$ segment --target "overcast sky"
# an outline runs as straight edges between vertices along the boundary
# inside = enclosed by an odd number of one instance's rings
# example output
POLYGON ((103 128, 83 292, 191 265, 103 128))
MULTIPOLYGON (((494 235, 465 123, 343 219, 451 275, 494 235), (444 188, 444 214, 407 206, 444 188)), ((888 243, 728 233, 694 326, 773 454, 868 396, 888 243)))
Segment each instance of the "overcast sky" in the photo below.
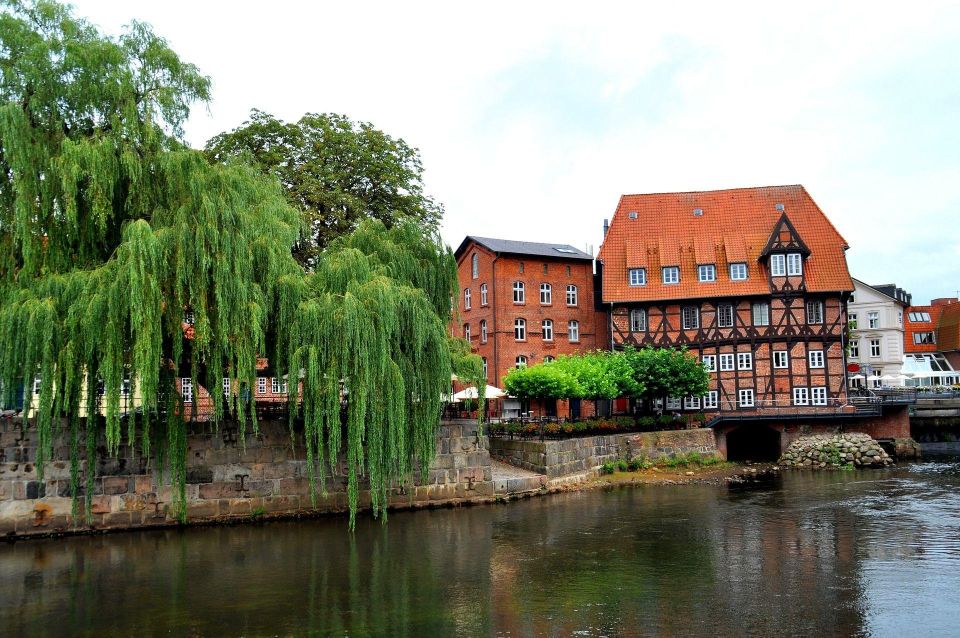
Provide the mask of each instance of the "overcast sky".
POLYGON ((472 3, 328 3, 81 0, 76 10, 113 35, 133 18, 149 22, 184 57, 214 79, 210 108, 196 108, 187 127, 187 140, 198 148, 214 134, 240 125, 254 106, 290 121, 307 112, 336 112, 367 121, 421 149, 428 192, 447 207, 443 236, 455 247, 466 234, 599 246, 603 218, 611 216, 621 194, 802 183, 848 240, 851 274, 872 284, 896 282, 922 303, 932 297, 957 295, 960 277, 960 3, 755 3, 472 3))

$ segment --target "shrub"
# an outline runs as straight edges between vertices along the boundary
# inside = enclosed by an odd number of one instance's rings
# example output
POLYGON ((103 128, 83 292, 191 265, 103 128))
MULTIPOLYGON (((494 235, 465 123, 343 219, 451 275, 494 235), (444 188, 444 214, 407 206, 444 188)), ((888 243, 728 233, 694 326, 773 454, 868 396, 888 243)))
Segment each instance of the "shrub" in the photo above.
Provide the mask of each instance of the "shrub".
POLYGON ((628 471, 629 467, 627 462, 625 459, 622 459, 618 460, 616 465, 618 470, 622 472, 624 472, 628 471))
POLYGON ((601 474, 613 474, 616 470, 615 464, 609 461, 604 463, 601 467, 601 474))
POLYGON ((657 424, 662 427, 665 426, 669 426, 673 424, 673 416, 665 414, 657 417, 657 424))

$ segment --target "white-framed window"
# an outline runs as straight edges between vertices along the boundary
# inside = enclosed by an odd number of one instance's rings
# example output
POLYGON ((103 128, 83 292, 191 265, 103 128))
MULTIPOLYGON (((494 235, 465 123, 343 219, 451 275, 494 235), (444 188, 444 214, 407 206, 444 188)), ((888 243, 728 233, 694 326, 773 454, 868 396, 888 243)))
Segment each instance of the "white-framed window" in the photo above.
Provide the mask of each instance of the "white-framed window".
POLYGON ((860 355, 859 350, 859 340, 851 340, 849 344, 850 347, 849 352, 849 357, 853 359, 857 359, 860 355))
POLYGON ((548 305, 552 304, 552 286, 548 283, 541 283, 540 288, 540 303, 543 305, 548 305))
POLYGON ((515 341, 522 341, 526 340, 526 323, 525 319, 521 318, 516 318, 514 323, 515 337, 515 341))
POLYGON ((698 278, 699 282, 712 282, 716 281, 716 266, 713 264, 703 264, 698 266, 698 278))
POLYGON ((579 342, 579 324, 577 320, 572 320, 568 322, 568 340, 571 342, 579 342))
POLYGON ((769 326, 770 322, 770 308, 768 303, 763 302, 752 303, 752 322, 754 326, 769 326))
POLYGON ((680 280, 679 267, 675 266, 670 266, 662 268, 662 282, 665 284, 678 284, 680 280))
POLYGON ((898 326, 902 326, 903 324, 903 313, 902 311, 898 311, 898 326))
POLYGON ((881 355, 881 339, 870 339, 870 357, 875 358, 879 358, 881 355))
POLYGON ((933 332, 917 332, 913 333, 914 343, 918 345, 925 344, 935 344, 935 337, 933 332))
POLYGON ((525 286, 524 282, 520 281, 515 281, 513 284, 513 302, 516 303, 521 304, 525 303, 525 286))
POLYGON ((576 285, 571 284, 566 286, 566 306, 578 306, 578 289, 576 285))
POLYGON ((851 331, 857 329, 857 325, 858 317, 857 313, 848 313, 848 327, 851 331))
POLYGON ((699 308, 695 306, 684 306, 682 309, 682 325, 683 329, 694 329, 699 328, 699 308))
POLYGON ((770 257, 770 267, 772 276, 786 276, 786 256, 783 254, 772 254, 770 257))
POLYGON ((735 369, 734 364, 734 355, 731 353, 727 354, 720 354, 719 357, 720 371, 732 371, 735 369))
POLYGON ((914 322, 930 322, 931 320, 930 314, 928 312, 914 311, 908 313, 908 317, 909 321, 914 322))
POLYGON ((41 391, 42 383, 42 379, 40 376, 36 376, 33 382, 33 395, 39 395, 41 391))
POLYGON ((464 290, 464 308, 467 310, 471 309, 472 302, 471 299, 471 291, 469 287, 464 290))
POLYGON ((556 358, 551 355, 545 355, 543 361, 546 364, 553 362, 556 358))
POLYGON ((689 396, 683 398, 684 409, 689 410, 699 410, 701 406, 701 397, 697 396, 689 396))
POLYGON ((739 407, 754 407, 755 404, 754 399, 754 389, 741 389, 738 393, 738 403, 739 407))
POLYGON ((871 384, 873 388, 879 388, 882 386, 882 382, 881 377, 883 372, 882 369, 873 370, 871 380, 871 384))
POLYGON ((647 312, 643 309, 632 309, 630 312, 630 332, 645 332, 647 328, 647 312))
POLYGON ((488 329, 486 320, 480 320, 480 339, 481 343, 486 343, 488 339, 488 329))
POLYGON ((471 339, 471 331, 470 324, 466 322, 463 326, 463 337, 468 343, 471 339))
POLYGON ((629 286, 641 286, 646 285, 646 270, 643 268, 634 268, 628 270, 629 282, 629 286))
POLYGON ((543 340, 548 341, 553 341, 553 321, 549 319, 543 319, 542 322, 542 336, 543 340))
POLYGON ((868 312, 868 327, 872 329, 876 329, 880 327, 879 322, 879 312, 868 312))
POLYGON ((739 281, 746 280, 748 276, 747 264, 742 262, 737 262, 729 264, 729 269, 730 279, 734 281, 739 281))
POLYGON ((718 391, 710 391, 703 396, 703 409, 716 409, 718 406, 718 391))
POLYGON ((823 350, 813 350, 808 353, 809 365, 810 368, 824 368, 824 354, 823 350))
POLYGON ((793 387, 793 404, 800 406, 805 406, 809 404, 809 393, 807 387, 793 387))
POLYGON ((666 409, 671 410, 677 410, 681 409, 682 403, 681 399, 676 397, 668 397, 666 403, 666 409))
POLYGON ((802 275, 802 255, 799 253, 790 253, 786 255, 787 269, 787 275, 792 276, 798 276, 802 275))
POLYGON ((827 392, 826 387, 811 387, 811 394, 812 404, 819 406, 827 405, 827 392))
POLYGON ((717 372, 717 364, 716 355, 703 355, 701 359, 702 363, 704 367, 707 372, 717 372))
POLYGON ((480 286, 481 303, 482 307, 488 305, 488 287, 486 283, 485 283, 480 286))
POLYGON ((266 377, 258 377, 257 382, 257 394, 261 395, 266 394, 266 377))
POLYGON ((488 379, 488 362, 486 357, 482 357, 483 375, 485 379, 488 379))
POLYGON ((734 309, 732 304, 719 304, 717 307, 717 327, 724 328, 732 327, 734 323, 734 309))
POLYGON ((184 322, 186 325, 193 326, 195 325, 195 315, 193 311, 187 311, 184 316, 184 322))
POLYGON ((132 384, 130 378, 125 376, 121 381, 120 388, 120 396, 124 397, 128 397, 130 396, 132 384))
POLYGON ((228 377, 224 377, 222 380, 222 388, 224 396, 228 397, 231 396, 231 379, 228 377))
POLYGON ((820 301, 812 300, 806 302, 806 316, 808 324, 820 324, 824 323, 823 303, 820 301))
POLYGON ((271 390, 273 394, 287 394, 287 382, 280 378, 273 377, 271 380, 271 390))
POLYGON ((773 352, 773 367, 776 369, 784 369, 789 367, 789 363, 788 352, 785 350, 778 350, 773 352))
POLYGON ((477 253, 474 253, 471 258, 472 264, 472 278, 477 279, 479 275, 479 257, 477 253))
POLYGON ((523 355, 518 355, 515 360, 515 368, 523 368, 527 366, 527 357, 523 355))
POLYGON ((751 352, 742 352, 737 354, 737 365, 739 370, 751 370, 753 367, 753 357, 751 352))
POLYGON ((193 390, 192 379, 188 377, 186 378, 181 378, 181 393, 184 403, 192 403, 194 398, 193 390))

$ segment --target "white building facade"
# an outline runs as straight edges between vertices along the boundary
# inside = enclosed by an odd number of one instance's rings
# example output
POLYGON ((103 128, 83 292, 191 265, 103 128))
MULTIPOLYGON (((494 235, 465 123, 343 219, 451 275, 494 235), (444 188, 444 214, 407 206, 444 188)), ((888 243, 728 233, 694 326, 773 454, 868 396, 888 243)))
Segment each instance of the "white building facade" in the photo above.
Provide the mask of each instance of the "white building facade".
POLYGON ((849 378, 851 386, 875 389, 884 386, 903 386, 906 379, 901 372, 904 354, 904 310, 910 303, 910 295, 893 285, 872 286, 853 278, 855 290, 848 302, 849 341, 848 346, 849 378))

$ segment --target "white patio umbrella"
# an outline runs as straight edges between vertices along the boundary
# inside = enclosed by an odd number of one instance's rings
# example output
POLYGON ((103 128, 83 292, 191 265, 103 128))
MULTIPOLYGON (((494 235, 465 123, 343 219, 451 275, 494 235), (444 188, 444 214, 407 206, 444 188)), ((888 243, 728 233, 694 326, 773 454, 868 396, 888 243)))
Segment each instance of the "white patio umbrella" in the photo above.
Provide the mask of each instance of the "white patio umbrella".
MULTIPOLYGON (((478 399, 477 387, 471 386, 453 395, 453 401, 461 401, 469 399, 478 399)), ((485 399, 495 399, 504 397, 507 394, 502 390, 493 386, 486 385, 485 390, 485 399)))
POLYGON ((864 380, 866 379, 865 375, 861 374, 857 374, 852 376, 851 377, 850 375, 849 380, 864 380))

